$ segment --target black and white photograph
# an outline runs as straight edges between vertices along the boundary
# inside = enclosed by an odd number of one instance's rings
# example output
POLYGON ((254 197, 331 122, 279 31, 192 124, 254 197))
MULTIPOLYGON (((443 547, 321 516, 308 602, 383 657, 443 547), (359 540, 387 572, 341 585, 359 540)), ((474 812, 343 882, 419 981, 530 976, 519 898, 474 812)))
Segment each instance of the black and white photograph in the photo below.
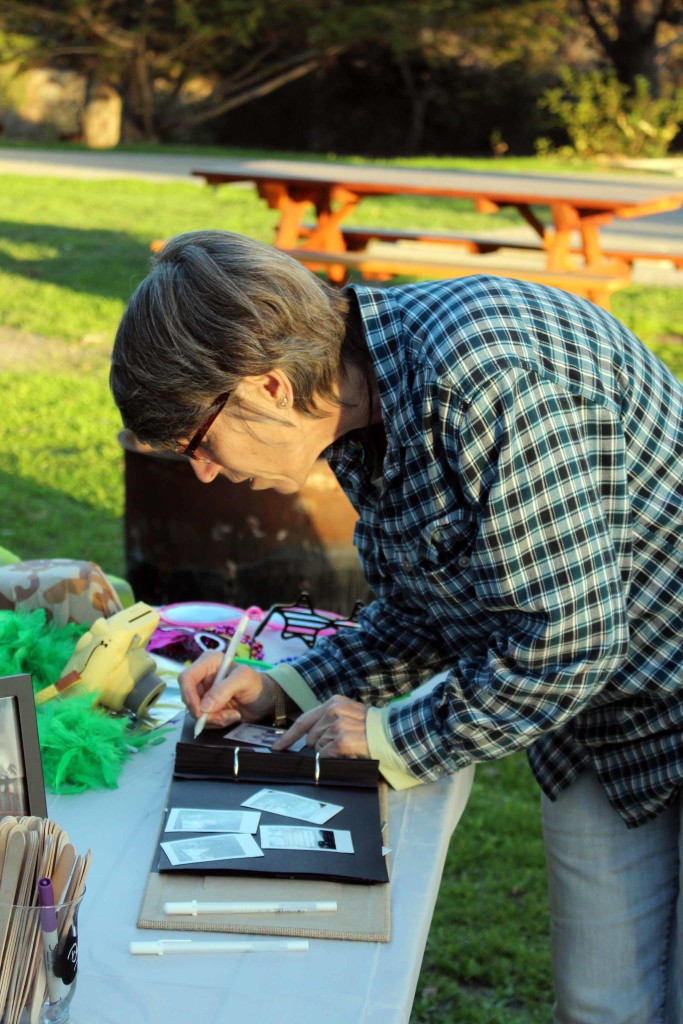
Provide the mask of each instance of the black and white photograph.
MULTIPOLYGON (((255 725, 240 723, 226 734, 224 738, 243 744, 252 745, 270 750, 275 741, 286 731, 265 725, 255 725)), ((288 749, 294 752, 302 750, 306 745, 305 736, 291 744, 288 749)))
POLYGON ((293 793, 280 790, 262 789, 242 802, 242 806, 248 807, 288 817, 296 818, 316 824, 323 824, 344 809, 341 805, 318 801, 293 793))
POLYGON ((46 816, 46 807, 41 758, 39 749, 35 707, 31 678, 27 675, 0 677, 0 817, 8 814, 46 816))
POLYGON ((26 788, 25 769, 21 747, 17 700, 13 697, 1 697, 0 702, 0 814, 24 815, 28 813, 28 802, 26 788))
POLYGON ((254 834, 258 828, 261 813, 254 811, 230 810, 195 808, 171 808, 165 830, 167 832, 245 833, 254 834))
POLYGON ((281 849, 305 851, 344 853, 354 853, 351 832, 344 830, 320 829, 301 826, 279 825, 270 825, 260 827, 260 839, 262 849, 281 849))
POLYGON ((184 864, 188 865, 221 860, 228 860, 263 856, 262 852, 252 835, 236 834, 211 835, 189 839, 183 839, 159 844, 173 866, 184 864))

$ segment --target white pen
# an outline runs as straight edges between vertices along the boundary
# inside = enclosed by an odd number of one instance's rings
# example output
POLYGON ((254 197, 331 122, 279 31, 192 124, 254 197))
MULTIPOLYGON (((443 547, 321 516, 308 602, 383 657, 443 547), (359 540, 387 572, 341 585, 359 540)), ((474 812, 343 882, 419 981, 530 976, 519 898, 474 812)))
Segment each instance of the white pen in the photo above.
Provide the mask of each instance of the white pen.
POLYGON ((233 913, 240 914, 263 913, 293 913, 316 912, 333 912, 337 910, 337 901, 237 901, 227 902, 190 900, 192 901, 166 902, 163 907, 165 915, 191 915, 233 913))
POLYGON ((134 941, 130 943, 129 950, 132 955, 163 955, 172 953, 255 952, 308 951, 308 941, 297 939, 252 941, 246 940, 221 940, 217 941, 173 940, 169 939, 148 942, 142 941, 134 941))
MULTIPOLYGON (((240 619, 227 648, 220 666, 213 683, 212 688, 222 681, 228 673, 240 642, 249 622, 249 616, 245 613, 240 619)), ((199 715, 195 723, 194 730, 194 738, 198 737, 204 729, 208 716, 205 712, 199 715)))

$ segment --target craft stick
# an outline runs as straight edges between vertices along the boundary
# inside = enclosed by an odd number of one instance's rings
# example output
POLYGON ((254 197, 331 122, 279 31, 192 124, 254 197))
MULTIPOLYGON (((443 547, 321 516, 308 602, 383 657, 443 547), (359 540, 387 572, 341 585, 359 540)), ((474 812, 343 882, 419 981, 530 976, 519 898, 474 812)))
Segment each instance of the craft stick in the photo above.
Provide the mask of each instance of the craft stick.
MULTIPOLYGON (((34 1014, 33 1007, 37 1000, 37 992, 43 959, 42 948, 39 938, 39 921, 36 914, 32 914, 28 932, 29 936, 29 946, 27 950, 25 979, 19 1002, 20 1007, 28 1007, 32 1018, 34 1014)), ((36 890, 38 878, 52 877, 56 854, 56 840, 47 827, 47 820, 44 819, 42 829, 42 850, 39 849, 39 858, 36 875, 34 891, 31 901, 32 905, 37 905, 36 890)))
POLYGON ((44 819, 36 816, 20 816, 18 819, 19 823, 23 824, 27 830, 42 833, 44 819))
MULTIPOLYGON (((0 979, 10 972, 3 970, 5 963, 4 950, 11 914, 11 908, 14 903, 21 873, 26 842, 23 830, 16 830, 10 835, 7 845, 2 875, 0 879, 0 979)), ((0 1018, 5 1004, 2 998, 2 985, 0 980, 0 1018)))
MULTIPOLYGON (((85 892, 85 881, 91 862, 91 850, 83 857, 77 857, 67 833, 51 820, 29 815, 19 816, 5 815, 0 820, 0 1018, 4 1024, 18 1024, 22 1021, 39 1024, 42 1008, 47 998, 47 978, 40 935, 40 923, 37 911, 37 882, 40 877, 52 878, 55 904, 77 900, 85 892)), ((62 937, 69 932, 75 911, 72 906, 65 912, 60 932, 62 937)))
POLYGON ((10 831, 16 823, 16 818, 8 815, 0 820, 0 876, 2 875, 5 853, 10 831))
POLYGON ((24 932, 23 942, 20 944, 17 959, 18 973, 13 1003, 14 1018, 18 1023, 24 1009, 30 1002, 30 995, 34 980, 39 971, 39 967, 43 959, 40 940, 40 930, 39 919, 36 913, 25 911, 28 918, 24 932), (20 970, 23 964, 24 970, 20 970))
POLYGON ((30 999, 27 1003, 30 1024, 39 1024, 41 1010, 48 998, 47 975, 44 958, 42 951, 39 946, 38 961, 38 968, 36 973, 33 990, 30 999))
POLYGON ((90 868, 92 858, 92 854, 89 848, 85 856, 82 872, 77 891, 77 896, 80 897, 85 893, 85 880, 90 868))
MULTIPOLYGON (((77 857, 72 875, 64 901, 65 903, 69 903, 77 899, 82 896, 85 890, 85 879, 89 870, 91 859, 91 852, 89 849, 84 857, 77 857)), ((73 919, 75 909, 72 905, 65 914, 59 930, 60 933, 59 938, 60 944, 67 935, 73 919)))
POLYGON ((38 941, 39 923, 37 916, 29 908, 37 903, 36 888, 39 866, 41 858, 42 819, 26 820, 27 842, 21 886, 20 899, 21 908, 17 916, 17 925, 13 977, 10 992, 10 1008, 8 1024, 18 1024, 28 993, 29 975, 33 954, 38 941))
MULTIPOLYGON (((240 618, 233 635, 227 648, 213 683, 214 687, 223 680, 228 673, 240 642, 245 631, 249 623, 249 618, 248 614, 244 614, 240 618)), ((205 727, 208 716, 204 713, 199 715, 195 723, 194 732, 194 738, 198 737, 205 727)))
MULTIPOLYGON (((17 988, 14 1003, 17 1024, 24 1008, 28 1008, 30 1018, 36 1021, 40 1013, 40 1008, 45 1000, 46 976, 44 972, 44 959, 40 935, 40 921, 37 913, 30 913, 24 933, 23 954, 19 956, 19 962, 25 965, 23 981, 17 988)), ((56 858, 57 841, 46 819, 36 819, 28 824, 29 830, 34 831, 42 842, 42 847, 38 849, 36 867, 30 897, 26 902, 33 906, 38 907, 37 885, 39 878, 52 876, 56 858)))
MULTIPOLYGON (((25 908, 31 901, 32 886, 35 882, 35 877, 39 851, 39 836, 36 831, 24 829, 26 845, 15 901, 17 905, 14 909, 5 946, 5 964, 11 968, 5 972, 7 979, 2 986, 2 1000, 6 1005, 6 1024, 14 1024, 17 1017, 18 988, 23 988, 26 960, 25 946, 30 923, 27 919, 29 915, 25 908)), ((25 828, 19 823, 17 829, 25 828)))
POLYGON ((67 846, 71 845, 68 834, 66 831, 60 829, 57 835, 57 855, 58 857, 67 846))
POLYGON ((39 849, 39 858, 37 870, 37 878, 51 877, 55 860, 56 848, 54 837, 48 835, 43 837, 42 842, 42 850, 39 849))
POLYGON ((74 897, 78 880, 82 871, 83 857, 79 854, 75 859, 74 866, 64 895, 63 902, 68 903, 72 901, 74 897))
POLYGON ((56 905, 60 903, 73 869, 76 858, 75 850, 72 844, 67 842, 59 852, 52 875, 52 880, 54 899, 56 905))

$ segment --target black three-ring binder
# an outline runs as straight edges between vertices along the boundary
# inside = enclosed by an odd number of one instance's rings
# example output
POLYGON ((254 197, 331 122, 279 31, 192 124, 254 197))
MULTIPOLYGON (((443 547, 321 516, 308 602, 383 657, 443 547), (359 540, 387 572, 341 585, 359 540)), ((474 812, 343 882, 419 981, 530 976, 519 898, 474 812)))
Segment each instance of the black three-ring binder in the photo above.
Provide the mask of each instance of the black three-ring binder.
MULTIPOLYGON (((348 854, 329 851, 263 850, 263 856, 229 861, 202 862, 195 865, 172 865, 159 844, 154 864, 157 872, 196 872, 204 875, 219 874, 322 879, 368 884, 388 882, 388 873, 384 854, 379 795, 380 780, 378 762, 369 759, 319 758, 310 747, 299 753, 261 751, 238 745, 225 736, 222 730, 207 730, 194 740, 192 720, 188 716, 176 749, 174 769, 159 843, 180 838, 179 834, 162 831, 172 807, 216 809, 239 809, 243 801, 264 788, 278 788, 322 802, 342 805, 343 809, 326 822, 324 828, 351 831, 354 853, 348 854)), ((311 826, 309 822, 262 811, 260 824, 311 826)), ((197 834, 185 832, 182 838, 191 838, 197 834)))

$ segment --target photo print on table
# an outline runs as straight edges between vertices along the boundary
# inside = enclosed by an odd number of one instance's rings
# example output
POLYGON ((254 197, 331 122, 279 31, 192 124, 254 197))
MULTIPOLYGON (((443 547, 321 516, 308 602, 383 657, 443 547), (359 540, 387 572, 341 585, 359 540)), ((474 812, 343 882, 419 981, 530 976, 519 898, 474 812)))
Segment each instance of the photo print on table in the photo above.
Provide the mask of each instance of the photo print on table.
POLYGON ((164 832, 245 833, 256 834, 261 816, 259 812, 252 811, 194 808, 171 808, 164 832))
POLYGON ((304 820, 316 824, 324 824, 343 809, 344 806, 316 800, 282 790, 262 789, 242 802, 241 806, 253 808, 262 811, 304 820))
POLYGON ((351 833, 345 830, 320 829, 302 826, 280 825, 266 825, 260 827, 260 840, 262 849, 278 849, 342 853, 354 853, 351 833))
POLYGON ((161 847, 173 866, 188 865, 221 860, 229 860, 264 856, 253 835, 234 833, 209 835, 160 843, 161 847))
MULTIPOLYGON (((286 730, 264 725, 255 725, 240 723, 235 727, 224 734, 224 738, 236 743, 252 745, 265 749, 271 750, 273 744, 286 730)), ((301 751, 306 745, 305 737, 302 737, 286 749, 295 752, 301 751)))

